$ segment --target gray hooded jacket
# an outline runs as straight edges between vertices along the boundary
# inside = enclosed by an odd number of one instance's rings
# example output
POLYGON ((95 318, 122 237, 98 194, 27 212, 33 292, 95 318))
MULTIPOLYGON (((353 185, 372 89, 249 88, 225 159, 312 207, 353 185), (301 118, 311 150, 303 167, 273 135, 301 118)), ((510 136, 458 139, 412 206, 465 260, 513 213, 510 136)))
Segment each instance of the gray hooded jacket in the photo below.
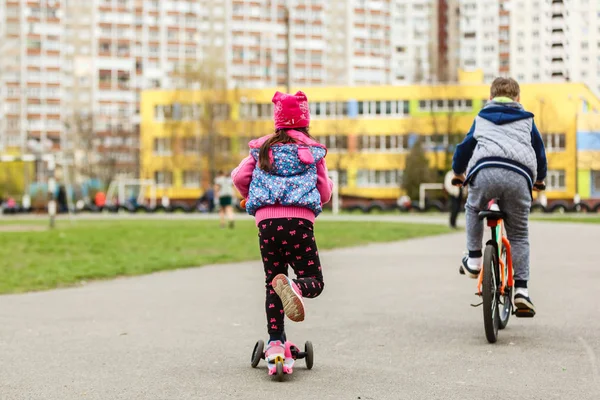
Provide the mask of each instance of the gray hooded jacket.
POLYGON ((490 167, 503 168, 515 171, 526 178, 531 190, 535 182, 546 178, 547 164, 544 146, 542 138, 534 123, 534 115, 524 110, 521 104, 517 102, 503 102, 491 101, 478 114, 469 132, 461 144, 457 146, 453 161, 453 169, 456 174, 461 174, 467 172, 467 182, 473 178, 479 170, 490 167))

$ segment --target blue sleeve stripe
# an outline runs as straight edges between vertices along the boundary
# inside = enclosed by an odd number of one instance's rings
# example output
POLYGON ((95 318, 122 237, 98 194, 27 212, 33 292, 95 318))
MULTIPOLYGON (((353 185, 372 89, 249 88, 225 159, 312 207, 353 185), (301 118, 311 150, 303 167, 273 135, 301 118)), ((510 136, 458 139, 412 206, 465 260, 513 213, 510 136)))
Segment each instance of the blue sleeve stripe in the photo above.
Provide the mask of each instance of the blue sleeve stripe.
POLYGON ((535 124, 535 122, 532 122, 532 133, 531 131, 532 139, 532 145, 536 155, 537 165, 537 175, 536 180, 541 181, 545 179, 547 174, 547 161, 545 149, 542 137, 535 124))
POLYGON ((466 171, 469 162, 473 154, 473 152, 477 144, 477 141, 474 136, 474 132, 476 127, 476 122, 474 121, 468 133, 462 143, 457 146, 454 154, 452 166, 453 171, 457 174, 462 174, 466 171))

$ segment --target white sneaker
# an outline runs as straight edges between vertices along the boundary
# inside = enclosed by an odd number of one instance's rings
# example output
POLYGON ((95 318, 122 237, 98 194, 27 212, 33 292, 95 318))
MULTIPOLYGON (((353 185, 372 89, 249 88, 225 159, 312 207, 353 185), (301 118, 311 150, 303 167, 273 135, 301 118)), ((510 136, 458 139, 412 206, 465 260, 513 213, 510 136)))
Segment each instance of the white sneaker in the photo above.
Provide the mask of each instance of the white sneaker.
POLYGON ((462 260, 461 268, 461 272, 467 275, 473 279, 477 279, 481 271, 482 265, 481 258, 477 259, 470 259, 466 254, 462 260))

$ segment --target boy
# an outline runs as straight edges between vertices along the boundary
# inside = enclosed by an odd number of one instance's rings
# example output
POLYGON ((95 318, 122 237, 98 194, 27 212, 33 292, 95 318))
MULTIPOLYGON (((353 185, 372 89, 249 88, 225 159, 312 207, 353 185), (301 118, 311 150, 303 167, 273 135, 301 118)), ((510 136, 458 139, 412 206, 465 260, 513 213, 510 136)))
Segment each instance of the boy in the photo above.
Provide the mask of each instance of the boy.
POLYGON ((456 149, 452 165, 455 177, 470 185, 466 208, 467 238, 468 255, 462 259, 462 270, 472 278, 477 278, 482 268, 482 256, 483 222, 479 220, 478 213, 485 208, 488 202, 495 198, 499 199, 501 208, 506 214, 505 225, 508 238, 511 244, 515 283, 515 293, 514 302, 517 309, 517 316, 535 316, 535 308, 528 292, 530 252, 528 234, 528 220, 532 197, 531 191, 542 185, 546 176, 547 166, 545 151, 542 139, 533 120, 534 115, 524 110, 520 102, 520 89, 518 83, 510 78, 496 78, 492 84, 490 102, 480 111, 464 141, 456 149))

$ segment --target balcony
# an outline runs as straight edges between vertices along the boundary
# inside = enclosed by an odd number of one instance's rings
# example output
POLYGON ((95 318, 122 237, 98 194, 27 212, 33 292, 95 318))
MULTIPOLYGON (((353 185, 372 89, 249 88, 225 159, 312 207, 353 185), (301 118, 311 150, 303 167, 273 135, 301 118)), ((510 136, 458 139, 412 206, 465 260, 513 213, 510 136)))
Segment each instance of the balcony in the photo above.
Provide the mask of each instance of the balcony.
POLYGON ((553 46, 556 44, 563 44, 566 40, 566 36, 563 30, 553 30, 551 36, 551 41, 553 46))
POLYGON ((557 31, 564 31, 565 27, 565 19, 561 17, 562 18, 554 18, 551 20, 550 27, 554 33, 555 29, 557 31))
POLYGON ((561 46, 559 47, 553 47, 550 52, 552 59, 553 60, 557 58, 559 58, 562 60, 565 56, 565 51, 563 47, 561 46))
POLYGON ((560 3, 555 3, 557 4, 552 4, 551 8, 551 12, 554 14, 563 13, 565 12, 565 8, 564 4, 560 3))

